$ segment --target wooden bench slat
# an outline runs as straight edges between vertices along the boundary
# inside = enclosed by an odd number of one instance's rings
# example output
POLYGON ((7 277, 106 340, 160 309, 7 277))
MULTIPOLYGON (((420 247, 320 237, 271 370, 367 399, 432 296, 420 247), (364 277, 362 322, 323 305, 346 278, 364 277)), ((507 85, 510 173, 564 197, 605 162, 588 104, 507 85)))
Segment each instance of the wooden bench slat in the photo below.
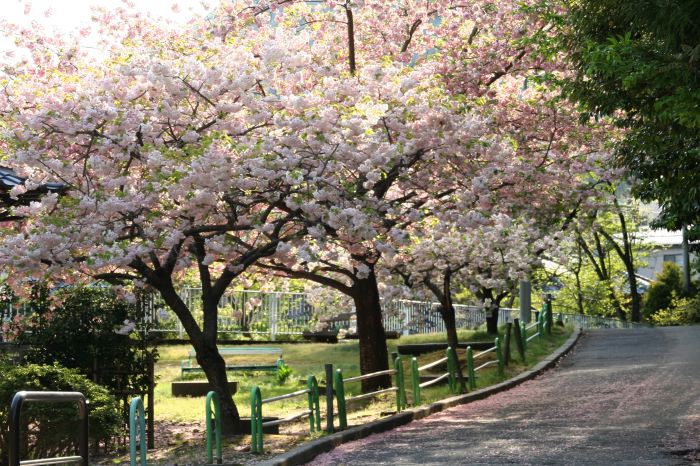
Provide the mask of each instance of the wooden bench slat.
MULTIPOLYGON (((264 366, 262 365, 258 366, 254 365, 247 366, 226 366, 226 371, 276 371, 279 367, 276 365, 264 366)), ((183 372, 199 372, 204 370, 199 366, 195 366, 193 367, 182 367, 181 370, 183 372)))
MULTIPOLYGON (((259 355, 277 355, 278 359, 274 365, 270 364, 250 365, 227 365, 225 370, 234 371, 276 371, 282 363, 282 349, 269 347, 247 348, 237 348, 218 348, 219 354, 223 356, 236 356, 259 355)), ((189 359, 181 361, 181 374, 188 372, 201 372, 202 368, 193 364, 193 360, 196 356, 196 351, 193 349, 189 351, 189 359)))
MULTIPOLYGON (((279 354, 281 355, 283 351, 281 348, 219 348, 218 350, 220 355, 238 355, 279 354)), ((189 356, 192 357, 196 356, 195 350, 189 350, 189 356)))

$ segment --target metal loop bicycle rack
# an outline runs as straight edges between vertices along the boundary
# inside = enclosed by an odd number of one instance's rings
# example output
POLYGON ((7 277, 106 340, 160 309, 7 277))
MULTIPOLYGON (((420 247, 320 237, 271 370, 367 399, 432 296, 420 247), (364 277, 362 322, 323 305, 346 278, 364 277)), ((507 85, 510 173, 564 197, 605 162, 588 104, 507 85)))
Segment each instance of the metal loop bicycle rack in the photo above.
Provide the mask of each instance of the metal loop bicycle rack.
POLYGON ((9 434, 9 466, 34 466, 77 463, 81 466, 88 466, 88 413, 87 402, 83 394, 78 392, 27 391, 20 391, 15 394, 11 402, 9 434), (51 403, 64 402, 74 402, 78 404, 80 421, 79 442, 79 456, 74 456, 26 460, 20 461, 20 435, 21 409, 25 402, 47 402, 51 403))

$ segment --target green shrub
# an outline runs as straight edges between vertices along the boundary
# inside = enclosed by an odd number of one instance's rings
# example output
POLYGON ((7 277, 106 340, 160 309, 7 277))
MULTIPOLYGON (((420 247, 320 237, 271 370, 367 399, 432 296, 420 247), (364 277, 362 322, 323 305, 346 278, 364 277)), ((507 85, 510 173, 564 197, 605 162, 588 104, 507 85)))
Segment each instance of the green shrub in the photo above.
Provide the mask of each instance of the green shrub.
POLYGON ((693 297, 682 297, 674 296, 668 309, 661 309, 651 316, 651 320, 655 325, 666 326, 685 325, 700 322, 700 296, 697 295, 693 297))
POLYGON ((276 374, 276 383, 279 385, 283 385, 287 380, 294 372, 290 367, 283 363, 278 366, 276 374))
MULTIPOLYGON (((16 392, 21 390, 36 391, 77 391, 83 393, 89 402, 89 437, 94 449, 101 442, 106 442, 120 434, 123 425, 116 400, 106 389, 92 382, 75 370, 61 367, 57 365, 34 365, 14 366, 3 360, 0 365, 3 376, 0 380, 0 427, 0 465, 7 465, 7 446, 9 430, 9 403, 16 392)), ((78 426, 78 409, 74 403, 44 403, 35 402, 25 404, 22 408, 22 430, 24 436, 21 444, 23 448, 22 459, 30 459, 71 455, 76 449, 78 426)))
POLYGON ((21 323, 22 329, 16 341, 32 347, 26 355, 27 362, 38 364, 50 364, 57 363, 64 367, 74 368, 114 393, 127 391, 145 393, 148 388, 148 378, 146 373, 147 359, 156 356, 155 349, 149 348, 135 329, 135 322, 139 322, 142 316, 137 307, 116 296, 110 288, 100 287, 69 287, 57 291, 51 295, 59 304, 51 304, 46 293, 35 292, 31 304, 35 312, 21 323))
POLYGON ((680 269, 676 264, 669 262, 665 262, 663 266, 663 270, 659 273, 646 292, 643 297, 642 309, 645 317, 649 320, 653 320, 652 316, 659 311, 663 309, 669 309, 675 296, 680 296, 683 291, 683 280, 680 269))

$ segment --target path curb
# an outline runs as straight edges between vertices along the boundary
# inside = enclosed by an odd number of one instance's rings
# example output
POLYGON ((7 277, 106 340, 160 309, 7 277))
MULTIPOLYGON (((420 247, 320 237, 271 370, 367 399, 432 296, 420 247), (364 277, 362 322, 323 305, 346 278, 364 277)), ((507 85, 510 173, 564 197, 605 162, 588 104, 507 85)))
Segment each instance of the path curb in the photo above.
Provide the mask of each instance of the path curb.
POLYGON ((305 464, 320 454, 331 450, 337 446, 347 442, 360 439, 376 433, 384 432, 455 406, 472 402, 509 389, 534 378, 557 363, 557 361, 569 352, 582 334, 581 328, 577 327, 569 338, 554 352, 531 369, 501 383, 465 394, 447 398, 423 407, 410 409, 398 414, 362 425, 350 428, 303 444, 275 457, 257 464, 261 466, 296 466, 305 464))

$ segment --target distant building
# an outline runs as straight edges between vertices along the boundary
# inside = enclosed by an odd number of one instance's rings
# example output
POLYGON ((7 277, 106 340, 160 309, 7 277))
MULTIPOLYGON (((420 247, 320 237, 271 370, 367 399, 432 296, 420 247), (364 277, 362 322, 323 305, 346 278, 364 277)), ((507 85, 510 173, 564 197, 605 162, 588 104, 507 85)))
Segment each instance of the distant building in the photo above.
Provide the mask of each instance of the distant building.
MULTIPOLYGON (((684 260, 682 244, 682 235, 681 231, 656 230, 647 230, 636 233, 637 240, 648 247, 651 248, 645 258, 646 265, 642 266, 637 269, 637 274, 648 279, 653 280, 662 269, 665 262, 671 262, 676 264, 679 268, 683 269, 684 265, 684 260)), ((691 263, 696 258, 695 254, 691 253, 690 258, 691 263)))

